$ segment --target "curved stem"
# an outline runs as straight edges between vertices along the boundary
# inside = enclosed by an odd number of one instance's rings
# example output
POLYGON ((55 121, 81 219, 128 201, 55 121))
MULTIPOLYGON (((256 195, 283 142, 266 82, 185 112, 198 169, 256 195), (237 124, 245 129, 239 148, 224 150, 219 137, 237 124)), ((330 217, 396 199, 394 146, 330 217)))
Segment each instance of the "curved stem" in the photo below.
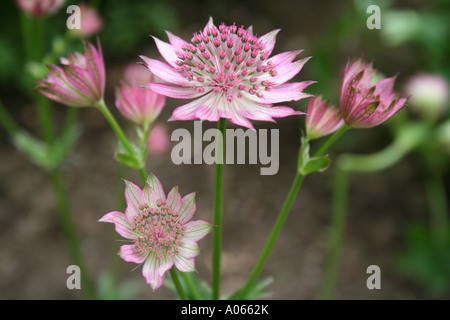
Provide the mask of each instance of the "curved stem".
MULTIPOLYGON (((120 126, 108 108, 103 100, 94 105, 100 110, 107 120, 116 134, 123 146, 130 155, 135 155, 136 153, 135 149, 132 146, 125 135, 120 126)), ((141 178, 144 182, 147 178, 147 174, 145 168, 139 168, 138 171, 141 178)))
POLYGON ((328 148, 338 140, 342 135, 344 133, 350 128, 345 125, 343 125, 340 129, 333 134, 321 147, 314 155, 314 157, 318 157, 324 154, 328 148))
MULTIPOLYGON (((244 287, 242 288, 237 296, 237 299, 245 299, 249 291, 256 281, 260 274, 267 260, 275 242, 286 220, 296 196, 299 190, 305 175, 303 175, 297 171, 296 175, 288 194, 283 206, 279 214, 274 226, 258 261, 244 287)), ((328 139, 314 155, 314 157, 318 157, 322 155, 344 132, 348 130, 348 127, 344 126, 328 139)), ((309 142, 307 138, 304 142, 305 143, 309 142)), ((299 154, 302 150, 302 146, 300 148, 299 154)))
POLYGON ((199 293, 192 280, 191 273, 188 273, 182 272, 181 275, 188 290, 188 291, 192 296, 194 300, 201 300, 202 298, 199 293))
POLYGON ((217 301, 220 297, 220 284, 221 262, 222 240, 222 227, 223 205, 223 177, 224 165, 225 143, 225 137, 226 119, 222 118, 218 121, 218 132, 222 135, 216 136, 216 172, 215 179, 214 202, 214 225, 215 225, 213 241, 212 268, 213 272, 212 277, 213 292, 212 293, 212 299, 217 301))
POLYGON ((328 300, 334 298, 336 283, 338 272, 340 259, 340 255, 345 224, 347 208, 348 188, 348 179, 349 173, 337 168, 336 167, 334 175, 332 208, 331 219, 331 224, 328 233, 327 252, 321 289, 319 298, 328 300))
POLYGON ((259 259, 250 276, 245 286, 241 290, 236 299, 244 299, 255 282, 259 276, 262 270, 277 238, 283 226, 288 215, 293 202, 297 194, 303 180, 304 175, 297 173, 293 183, 286 199, 270 235, 262 252, 259 259))
POLYGON ((179 280, 177 272, 174 266, 169 271, 172 278, 172 280, 174 284, 179 297, 180 297, 181 300, 188 300, 188 298, 185 293, 183 288, 179 280))

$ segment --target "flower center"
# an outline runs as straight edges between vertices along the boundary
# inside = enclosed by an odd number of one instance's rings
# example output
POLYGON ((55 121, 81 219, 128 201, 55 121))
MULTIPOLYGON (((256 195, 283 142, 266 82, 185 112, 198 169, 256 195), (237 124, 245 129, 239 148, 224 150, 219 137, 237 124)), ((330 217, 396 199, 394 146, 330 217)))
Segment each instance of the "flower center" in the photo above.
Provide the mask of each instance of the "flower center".
POLYGON ((183 237, 186 233, 186 228, 179 220, 180 212, 173 212, 171 208, 167 206, 165 202, 159 202, 156 208, 149 208, 148 206, 144 205, 139 208, 139 214, 133 217, 133 221, 130 227, 140 235, 134 240, 134 244, 137 249, 142 252, 152 252, 156 254, 156 257, 161 258, 168 255, 173 257, 179 253, 179 246, 183 245, 182 240, 183 237))
POLYGON ((219 27, 209 26, 202 31, 195 33, 190 43, 185 43, 176 54, 178 58, 176 62, 178 72, 191 83, 191 88, 201 93, 212 91, 216 94, 224 94, 230 102, 236 97, 241 99, 243 92, 263 98, 264 91, 270 91, 274 84, 270 81, 262 81, 258 78, 268 73, 272 78, 278 74, 274 67, 267 59, 270 53, 263 42, 249 29, 245 30, 243 26, 238 29, 236 25, 228 26, 222 23, 219 27))

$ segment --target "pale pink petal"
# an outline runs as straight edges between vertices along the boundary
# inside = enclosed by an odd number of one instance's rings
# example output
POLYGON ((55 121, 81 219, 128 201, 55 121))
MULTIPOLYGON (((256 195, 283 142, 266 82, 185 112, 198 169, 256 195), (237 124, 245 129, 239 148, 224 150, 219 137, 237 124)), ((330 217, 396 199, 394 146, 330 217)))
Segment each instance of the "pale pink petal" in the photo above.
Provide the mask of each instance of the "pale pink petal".
POLYGON ((272 53, 276 42, 276 37, 280 29, 276 29, 260 37, 260 41, 265 44, 265 46, 264 50, 268 56, 269 55, 272 53))
POLYGON ((195 214, 196 210, 195 197, 196 193, 194 192, 187 195, 182 198, 182 202, 180 210, 180 215, 179 220, 181 223, 185 223, 191 220, 192 216, 195 214))
POLYGON ((184 87, 176 85, 165 84, 161 83, 149 83, 141 86, 149 89, 159 94, 165 95, 165 96, 174 98, 183 99, 188 99, 198 97, 204 93, 199 93, 195 90, 189 87, 184 87))
POLYGON ((193 258, 187 258, 180 256, 175 256, 174 258, 174 262, 177 269, 178 269, 182 272, 194 272, 195 270, 195 262, 193 258))
POLYGON ((197 256, 200 252, 200 250, 196 242, 183 238, 183 245, 179 247, 179 255, 186 258, 193 258, 197 256))
POLYGON ((140 203, 142 191, 140 188, 130 181, 124 180, 126 185, 125 192, 125 198, 128 206, 132 206, 135 210, 139 211, 141 203, 140 203))
POLYGON ((123 245, 120 247, 119 256, 124 260, 128 262, 132 262, 140 264, 140 263, 144 262, 147 257, 149 253, 142 250, 137 249, 135 245, 133 244, 131 245, 123 245))
POLYGON ((159 258, 154 254, 150 254, 146 260, 143 267, 142 273, 145 278, 147 283, 151 286, 154 291, 161 286, 164 280, 164 273, 173 266, 173 261, 169 260, 170 259, 159 258))
POLYGON ((120 212, 115 211, 109 213, 105 215, 100 219, 99 218, 99 222, 114 223, 115 225, 115 230, 123 237, 127 239, 133 239, 137 237, 137 233, 132 230, 129 222, 125 214, 124 214, 120 212))
POLYGON ((202 239, 213 229, 213 225, 212 225, 205 221, 201 220, 196 220, 198 221, 191 221, 185 224, 186 230, 186 235, 182 238, 185 239, 190 240, 196 242, 202 239))
POLYGON ((153 36, 152 36, 162 57, 173 67, 175 68, 177 67, 176 62, 178 58, 173 47, 169 44, 153 36))
POLYGON ((170 66, 167 64, 158 60, 152 59, 144 56, 140 56, 144 61, 147 67, 152 73, 166 82, 178 85, 188 85, 189 82, 170 66))
POLYGON ((173 187, 175 188, 172 188, 167 197, 166 204, 169 207, 175 212, 177 212, 180 210, 182 202, 182 199, 180 194, 178 191, 178 187, 173 187))
POLYGON ((206 95, 186 104, 179 107, 174 110, 171 117, 170 117, 169 121, 180 120, 196 120, 198 119, 195 113, 196 113, 197 108, 198 108, 204 105, 209 105, 209 102, 214 100, 215 96, 211 94, 206 94, 206 95))
POLYGON ((151 173, 148 176, 147 180, 147 184, 151 187, 152 187, 158 199, 165 202, 166 200, 166 198, 163 187, 161 183, 156 176, 151 173))

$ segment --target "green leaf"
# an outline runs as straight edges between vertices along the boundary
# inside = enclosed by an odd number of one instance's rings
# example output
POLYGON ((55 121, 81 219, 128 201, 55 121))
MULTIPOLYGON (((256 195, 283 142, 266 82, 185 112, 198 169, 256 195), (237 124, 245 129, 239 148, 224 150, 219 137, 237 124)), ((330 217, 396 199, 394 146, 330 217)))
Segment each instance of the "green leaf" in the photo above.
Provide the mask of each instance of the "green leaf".
POLYGON ((330 163, 330 158, 326 157, 320 157, 316 158, 311 158, 308 162, 302 169, 301 173, 305 175, 315 172, 322 172, 327 169, 330 163))
POLYGON ((306 165, 309 160, 310 155, 309 157, 310 148, 308 140, 304 137, 302 137, 302 141, 300 151, 299 149, 298 164, 298 169, 299 171, 306 165))
POLYGON ((12 137, 13 142, 16 148, 28 157, 31 162, 40 167, 46 169, 50 168, 49 149, 47 145, 42 141, 32 136, 25 131, 20 130, 15 133, 12 137))
POLYGON ((142 166, 141 162, 135 157, 125 153, 120 153, 116 154, 116 159, 127 166, 137 169, 141 168, 142 166))
MULTIPOLYGON (((270 296, 269 292, 262 291, 273 282, 273 278, 269 277, 252 286, 245 297, 242 299, 255 300, 270 296)), ((239 294, 241 289, 238 290, 226 298, 228 300, 236 300, 236 298, 239 294)))

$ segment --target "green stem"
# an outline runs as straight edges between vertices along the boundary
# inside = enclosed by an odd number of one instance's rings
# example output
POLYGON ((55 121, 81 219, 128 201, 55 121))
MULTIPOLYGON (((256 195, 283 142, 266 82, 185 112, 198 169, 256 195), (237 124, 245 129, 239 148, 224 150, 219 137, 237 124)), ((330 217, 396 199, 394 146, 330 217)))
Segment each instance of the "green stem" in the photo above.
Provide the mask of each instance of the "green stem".
MULTIPOLYGON (((240 291, 236 299, 245 299, 247 294, 254 284, 259 276, 269 256, 275 242, 286 220, 299 189, 305 176, 297 171, 297 173, 281 210, 269 237, 261 254, 258 261, 245 285, 240 291)), ((315 154, 314 157, 318 157, 322 155, 348 128, 344 126, 328 139, 315 154)), ((309 138, 305 138, 304 143, 308 143, 309 138)), ((299 153, 303 150, 301 146, 299 153)))
POLYGON ((53 191, 55 195, 60 219, 62 226, 63 232, 67 242, 72 260, 81 270, 81 282, 83 293, 87 299, 95 298, 95 292, 93 284, 91 281, 86 268, 77 236, 73 219, 71 213, 70 206, 68 202, 67 192, 64 186, 63 178, 59 169, 50 172, 53 191))
POLYGON ((338 168, 335 169, 333 188, 333 200, 331 222, 328 233, 327 252, 325 263, 323 278, 320 294, 321 299, 329 300, 334 298, 340 259, 340 255, 344 230, 347 209, 348 187, 348 179, 349 173, 338 168))
POLYGON ((250 276, 246 284, 241 290, 237 298, 238 300, 245 299, 249 291, 259 276, 264 266, 276 240, 288 216, 290 209, 295 198, 303 181, 304 175, 297 173, 293 183, 289 191, 288 195, 280 212, 271 233, 261 254, 259 259, 250 276))
POLYGON ((341 128, 333 134, 321 147, 314 155, 314 157, 318 157, 324 154, 329 147, 337 141, 337 139, 341 137, 343 133, 345 133, 349 128, 348 126, 344 125, 341 128))
POLYGON ((221 136, 216 137, 216 141, 217 145, 216 150, 217 154, 216 161, 215 188, 214 193, 214 227, 215 225, 213 243, 212 266, 212 284, 213 286, 212 299, 217 301, 220 297, 220 286, 221 262, 222 240, 222 227, 223 205, 223 179, 224 165, 225 143, 225 137, 226 119, 222 118, 218 121, 218 130, 221 136))
POLYGON ((14 136, 15 133, 21 130, 17 123, 15 121, 9 113, 8 111, 1 101, 0 102, 0 123, 6 130, 10 136, 14 136))
MULTIPOLYGON (((123 146, 130 155, 136 155, 136 151, 129 142, 127 138, 122 130, 120 126, 108 108, 103 100, 101 100, 95 105, 102 113, 116 134, 123 146)), ((146 181, 147 175, 145 168, 139 168, 138 171, 140 176, 143 181, 146 181)))
POLYGON ((433 239, 437 245, 446 244, 449 238, 449 231, 450 225, 448 211, 448 201, 444 183, 442 179, 442 170, 433 166, 432 166, 428 175, 426 183, 426 188, 430 213, 430 220, 431 232, 433 239))
POLYGON ((174 266, 169 271, 172 278, 172 280, 174 284, 179 297, 182 300, 188 300, 188 298, 185 293, 183 288, 179 280, 177 272, 174 266))
POLYGON ((181 275, 183 277, 184 283, 185 283, 189 293, 191 294, 194 300, 201 300, 202 298, 199 293, 192 280, 192 274, 190 273, 182 272, 181 275))

